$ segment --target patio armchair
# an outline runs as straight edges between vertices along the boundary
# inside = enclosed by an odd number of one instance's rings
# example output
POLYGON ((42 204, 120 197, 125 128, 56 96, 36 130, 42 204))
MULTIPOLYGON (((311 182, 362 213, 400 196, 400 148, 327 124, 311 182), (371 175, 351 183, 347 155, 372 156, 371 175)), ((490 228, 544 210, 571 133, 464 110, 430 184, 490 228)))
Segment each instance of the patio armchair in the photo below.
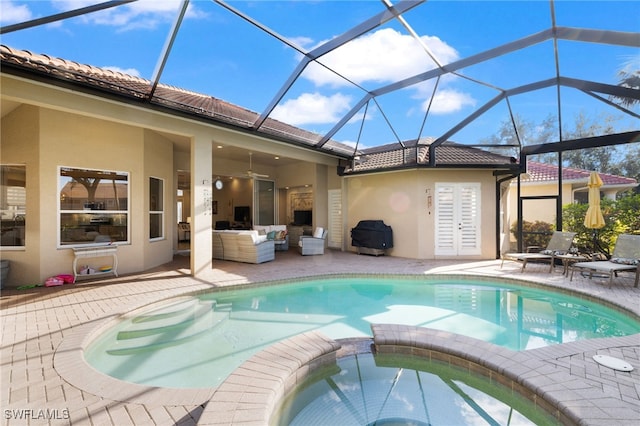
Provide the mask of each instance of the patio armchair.
POLYGON ((591 279, 594 273, 604 274, 609 276, 609 288, 612 285, 614 276, 617 276, 618 272, 627 271, 635 271, 635 278, 634 287, 638 287, 640 278, 640 235, 620 234, 617 239, 611 259, 606 261, 577 262, 572 265, 571 269, 570 282, 573 278, 573 274, 576 269, 581 269, 589 272, 589 276, 591 279))
POLYGON ((502 258, 501 269, 505 260, 512 260, 522 262, 521 272, 524 272, 526 266, 529 260, 550 262, 550 267, 549 272, 552 272, 555 264, 555 256, 567 254, 573 243, 576 233, 574 232, 565 232, 555 231, 552 236, 545 250, 535 253, 509 253, 503 254, 502 258))
POLYGON ((313 236, 306 236, 304 235, 300 237, 298 245, 299 251, 302 255, 324 255, 325 243, 328 232, 327 230, 321 227, 317 227, 314 232, 313 236))

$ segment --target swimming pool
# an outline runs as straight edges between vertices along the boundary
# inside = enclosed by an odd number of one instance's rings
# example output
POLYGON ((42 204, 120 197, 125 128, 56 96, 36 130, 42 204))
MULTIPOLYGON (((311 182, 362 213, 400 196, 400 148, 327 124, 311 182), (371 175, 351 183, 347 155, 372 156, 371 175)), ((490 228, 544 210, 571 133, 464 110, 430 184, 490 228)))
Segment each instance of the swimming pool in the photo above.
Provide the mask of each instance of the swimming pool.
POLYGON ((523 350, 586 339, 634 334, 640 332, 640 323, 617 311, 579 298, 527 287, 519 287, 497 279, 490 282, 468 277, 352 277, 348 276, 214 291, 164 302, 160 305, 137 311, 120 321, 92 342, 84 353, 87 362, 103 373, 130 382, 163 387, 194 388, 217 386, 236 368, 253 354, 276 342, 310 330, 318 330, 333 339, 371 336, 370 325, 376 323, 406 324, 444 330, 476 338, 515 350, 523 350))
POLYGON ((522 396, 499 384, 449 365, 408 356, 384 354, 361 353, 339 359, 335 365, 326 367, 295 388, 281 403, 269 422, 272 426, 281 425, 302 426, 318 424, 354 425, 474 425, 478 424, 519 425, 557 424, 557 420, 522 396))

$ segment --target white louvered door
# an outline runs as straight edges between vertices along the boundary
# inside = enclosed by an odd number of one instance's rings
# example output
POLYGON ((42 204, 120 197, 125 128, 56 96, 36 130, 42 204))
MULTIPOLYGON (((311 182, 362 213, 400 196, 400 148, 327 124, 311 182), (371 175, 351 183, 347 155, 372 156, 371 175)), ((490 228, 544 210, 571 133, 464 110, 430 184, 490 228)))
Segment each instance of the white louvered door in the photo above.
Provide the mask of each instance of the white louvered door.
POLYGON ((343 241, 343 229, 342 210, 342 191, 339 189, 328 191, 328 204, 329 208, 328 217, 328 233, 327 237, 328 241, 328 247, 342 249, 343 241))
POLYGON ((437 183, 435 189, 435 221, 435 255, 476 255, 481 254, 480 235, 480 183, 437 183))

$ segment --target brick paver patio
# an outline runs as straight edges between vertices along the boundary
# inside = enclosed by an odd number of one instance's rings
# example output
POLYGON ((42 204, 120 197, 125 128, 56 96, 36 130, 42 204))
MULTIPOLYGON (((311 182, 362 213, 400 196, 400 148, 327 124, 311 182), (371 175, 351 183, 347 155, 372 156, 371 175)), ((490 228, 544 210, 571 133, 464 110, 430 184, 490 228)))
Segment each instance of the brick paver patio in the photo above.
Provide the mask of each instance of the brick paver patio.
MULTIPOLYGON (((86 367, 74 364, 77 339, 100 323, 132 309, 171 296, 213 287, 332 273, 439 274, 470 274, 505 277, 570 289, 600 298, 611 304, 625 308, 640 317, 640 288, 634 288, 632 274, 621 275, 609 289, 604 279, 588 279, 577 275, 572 283, 558 269, 552 275, 544 265, 530 265, 525 273, 520 273, 520 264, 508 262, 500 269, 500 261, 432 261, 386 257, 359 256, 355 254, 329 251, 324 256, 302 257, 294 251, 276 253, 276 261, 255 265, 217 261, 204 280, 191 277, 188 270, 188 257, 178 255, 174 262, 144 273, 58 287, 23 290, 3 290, 1 298, 1 328, 2 334, 0 403, 4 425, 128 425, 194 425, 200 421, 213 390, 178 391, 133 385, 85 373, 86 367)), ((640 420, 640 334, 623 338, 599 339, 552 346, 532 351, 528 355, 543 363, 545 374, 538 380, 553 388, 555 378, 563 378, 563 398, 568 398, 573 415, 577 413, 581 424, 606 425, 638 424, 640 420), (618 372, 596 364, 591 357, 595 354, 608 354, 625 360, 636 368, 631 372, 618 372)), ((239 418, 229 417, 229 423, 240 424, 239 418)), ((246 424, 264 423, 248 418, 246 424)), ((207 423, 211 420, 209 408, 207 423)))

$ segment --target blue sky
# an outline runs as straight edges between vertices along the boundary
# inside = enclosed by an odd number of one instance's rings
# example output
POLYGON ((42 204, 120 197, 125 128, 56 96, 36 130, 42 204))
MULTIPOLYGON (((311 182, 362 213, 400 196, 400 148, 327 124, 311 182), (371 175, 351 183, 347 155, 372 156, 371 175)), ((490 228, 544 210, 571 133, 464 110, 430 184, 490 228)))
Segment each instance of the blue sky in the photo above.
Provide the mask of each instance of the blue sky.
MULTIPOLYGON (((320 134, 324 134, 368 92, 436 67, 432 57, 444 65, 552 27, 550 2, 541 1, 428 1, 402 15, 408 27, 393 19, 319 59, 349 81, 314 63, 308 66, 275 108, 272 117, 320 134), (410 30, 420 36, 420 43, 411 36, 410 30)), ((301 54, 212 1, 192 1, 160 82, 216 97, 261 113, 299 64, 301 54)), ((440 80, 434 96, 434 79, 377 98, 336 133, 334 139, 364 147, 424 136, 440 136, 499 93, 496 88, 509 89, 555 76, 554 43, 550 40, 460 71, 460 76, 448 75, 440 80)), ((140 1, 105 11, 3 35, 1 43, 9 46, 151 78, 180 2, 157 0, 140 1)), ((305 51, 319 46, 384 10, 383 1, 233 1, 227 2, 305 51)), ((629 62, 640 68, 637 48, 559 40, 558 44, 560 75, 617 85, 616 73, 629 62)), ((554 10, 557 26, 636 32, 640 31, 640 1, 555 1, 554 10)), ((83 0, 33 1, 0 0, 0 17, 3 26, 97 3, 83 0)), ((619 131, 637 127, 637 121, 575 89, 561 88, 563 122, 571 124, 579 112, 596 118, 601 113, 620 116, 619 131)), ((514 113, 536 123, 558 111, 556 87, 509 98, 514 113)), ((449 139, 464 143, 475 143, 495 133, 510 113, 504 101, 449 139)))

